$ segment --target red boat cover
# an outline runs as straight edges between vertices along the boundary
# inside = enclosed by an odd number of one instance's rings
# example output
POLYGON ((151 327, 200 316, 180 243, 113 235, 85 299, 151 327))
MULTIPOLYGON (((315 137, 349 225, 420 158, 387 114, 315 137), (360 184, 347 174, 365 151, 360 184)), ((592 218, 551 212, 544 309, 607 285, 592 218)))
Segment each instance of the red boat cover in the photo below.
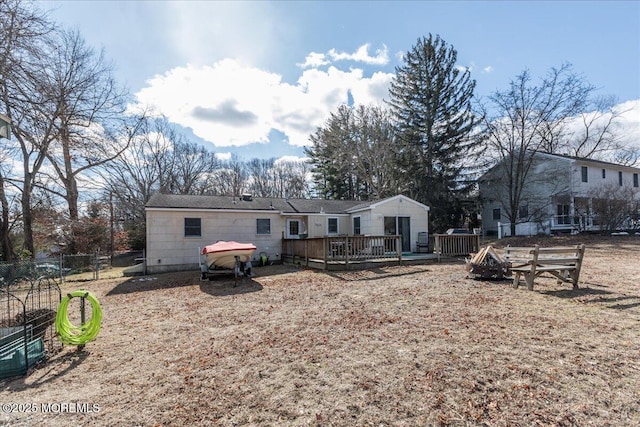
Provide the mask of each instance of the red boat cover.
POLYGON ((220 241, 216 243, 206 246, 202 250, 202 254, 215 253, 234 251, 241 250, 256 250, 256 246, 250 243, 240 243, 233 241, 220 241))

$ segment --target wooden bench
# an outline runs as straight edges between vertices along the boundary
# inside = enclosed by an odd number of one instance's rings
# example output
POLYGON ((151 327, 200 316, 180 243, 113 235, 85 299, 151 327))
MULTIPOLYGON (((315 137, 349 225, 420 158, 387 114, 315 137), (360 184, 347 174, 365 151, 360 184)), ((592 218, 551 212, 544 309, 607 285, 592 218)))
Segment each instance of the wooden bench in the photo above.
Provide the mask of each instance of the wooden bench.
POLYGON ((534 279, 544 273, 548 273, 557 278, 559 283, 564 282, 572 282, 574 290, 578 288, 578 281, 585 249, 585 244, 568 247, 562 247, 540 248, 537 244, 534 248, 528 247, 506 247, 504 256, 510 264, 510 271, 514 274, 513 285, 514 289, 518 287, 521 276, 524 276, 528 289, 533 291, 534 279))

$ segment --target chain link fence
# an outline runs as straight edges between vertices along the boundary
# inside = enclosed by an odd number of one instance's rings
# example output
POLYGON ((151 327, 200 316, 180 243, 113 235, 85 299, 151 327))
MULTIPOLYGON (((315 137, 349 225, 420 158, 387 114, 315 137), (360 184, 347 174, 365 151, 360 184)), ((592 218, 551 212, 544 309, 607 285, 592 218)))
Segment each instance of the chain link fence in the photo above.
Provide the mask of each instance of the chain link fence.
POLYGON ((0 262, 0 279, 6 283, 10 283, 17 279, 22 278, 34 280, 43 277, 60 279, 62 282, 68 275, 91 272, 94 279, 99 279, 99 271, 111 267, 111 257, 107 256, 102 256, 98 253, 94 254, 64 255, 56 257, 44 258, 40 258, 33 260, 21 260, 9 262, 0 262))

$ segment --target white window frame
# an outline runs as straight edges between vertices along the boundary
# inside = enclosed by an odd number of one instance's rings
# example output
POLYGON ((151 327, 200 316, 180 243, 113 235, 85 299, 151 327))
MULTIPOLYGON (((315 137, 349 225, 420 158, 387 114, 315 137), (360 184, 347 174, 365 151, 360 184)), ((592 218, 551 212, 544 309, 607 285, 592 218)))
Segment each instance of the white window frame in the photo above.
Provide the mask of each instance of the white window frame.
POLYGON ((581 182, 586 183, 588 183, 588 167, 586 166, 581 166, 581 182))
POLYGON ((330 235, 335 235, 339 234, 339 218, 337 217, 328 217, 327 220, 327 234, 330 235), (336 230, 335 232, 331 232, 330 230, 329 223, 331 220, 335 220, 336 222, 336 230))
POLYGON ((189 239, 198 238, 202 238, 202 218, 198 217, 184 217, 183 232, 183 237, 189 239), (187 220, 198 220, 198 226, 192 225, 187 225, 187 220), (193 230, 193 231, 197 230, 199 234, 187 234, 187 230, 193 230))
POLYGON ((286 222, 286 232, 285 234, 286 238, 298 238, 301 233, 302 229, 302 221, 299 219, 287 219, 286 222), (298 222, 298 234, 290 234, 290 224, 294 222, 298 222))
POLYGON ((256 235, 271 235, 271 218, 256 218, 256 235), (269 232, 267 233, 260 233, 259 230, 258 221, 262 221, 268 221, 269 225, 269 232))
POLYGON ((360 215, 356 216, 355 215, 352 219, 352 231, 354 235, 358 235, 362 234, 362 219, 360 215), (356 232, 355 225, 355 221, 357 217, 359 224, 359 229, 357 234, 356 232))

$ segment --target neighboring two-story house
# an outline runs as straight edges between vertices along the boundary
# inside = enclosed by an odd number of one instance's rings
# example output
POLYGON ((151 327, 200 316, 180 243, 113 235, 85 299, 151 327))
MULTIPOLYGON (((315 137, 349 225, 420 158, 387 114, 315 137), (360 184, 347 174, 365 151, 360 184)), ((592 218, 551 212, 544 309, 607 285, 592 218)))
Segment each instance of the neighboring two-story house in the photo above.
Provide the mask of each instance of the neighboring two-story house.
POLYGON ((515 218, 515 235, 526 235, 560 233, 608 229, 621 227, 625 228, 637 225, 638 204, 640 197, 639 168, 632 167, 595 160, 562 155, 538 152, 533 154, 528 172, 521 181, 510 179, 516 174, 508 169, 518 166, 515 162, 498 164, 485 173, 478 181, 482 207, 482 226, 485 233, 497 234, 499 226, 501 235, 512 234, 511 220, 515 218), (512 203, 515 194, 519 194, 519 203, 512 203))

